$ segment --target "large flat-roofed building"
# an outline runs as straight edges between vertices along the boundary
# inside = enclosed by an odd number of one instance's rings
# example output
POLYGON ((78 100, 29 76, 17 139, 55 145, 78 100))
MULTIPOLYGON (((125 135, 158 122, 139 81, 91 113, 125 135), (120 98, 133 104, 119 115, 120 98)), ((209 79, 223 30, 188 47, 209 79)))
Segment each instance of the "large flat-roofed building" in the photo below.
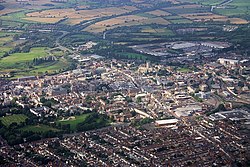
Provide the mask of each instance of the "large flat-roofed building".
POLYGON ((165 120, 159 120, 155 121, 155 125, 158 126, 172 126, 177 124, 179 120, 177 119, 167 119, 165 120))
POLYGON ((219 58, 218 61, 219 63, 226 66, 229 65, 235 66, 239 64, 239 61, 238 60, 228 59, 223 58, 219 58))
POLYGON ((186 117, 190 116, 196 112, 200 112, 202 111, 202 107, 198 105, 190 105, 181 107, 175 109, 174 112, 177 117, 186 117))
POLYGON ((228 119, 232 121, 243 121, 250 120, 250 111, 239 109, 235 109, 230 111, 225 111, 216 113, 209 116, 209 119, 213 120, 228 119))

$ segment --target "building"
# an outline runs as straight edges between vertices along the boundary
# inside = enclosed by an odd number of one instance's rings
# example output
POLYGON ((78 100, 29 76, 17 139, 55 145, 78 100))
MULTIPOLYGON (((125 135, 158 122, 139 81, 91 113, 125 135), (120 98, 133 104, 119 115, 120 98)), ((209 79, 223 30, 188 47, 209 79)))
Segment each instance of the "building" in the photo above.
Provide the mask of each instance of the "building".
POLYGON ((209 119, 213 120, 213 121, 215 120, 228 119, 232 121, 246 121, 250 119, 250 112, 245 110, 239 109, 234 109, 236 110, 226 111, 220 112, 210 115, 209 119))
POLYGON ((53 88, 48 91, 48 95, 50 96, 54 96, 63 95, 67 94, 67 89, 60 87, 55 87, 53 88))
POLYGON ((164 120, 156 120, 155 122, 155 126, 173 126, 177 124, 179 120, 177 119, 168 119, 164 120))
POLYGON ((201 84, 199 87, 201 91, 205 92, 208 91, 208 85, 204 84, 201 84))
POLYGON ((238 60, 228 59, 223 58, 219 58, 218 61, 219 63, 225 66, 235 66, 239 64, 239 61, 238 60))
POLYGON ((199 93, 195 93, 195 97, 196 96, 202 99, 208 99, 210 97, 211 93, 212 92, 197 92, 199 93))
POLYGON ((30 109, 30 112, 37 116, 41 116, 42 113, 45 114, 49 113, 51 109, 48 107, 44 106, 42 107, 41 107, 30 109))
POLYGON ((202 107, 198 105, 187 105, 189 106, 179 107, 181 108, 176 108, 174 111, 176 116, 179 117, 186 117, 190 116, 196 112, 200 112, 202 111, 202 107))

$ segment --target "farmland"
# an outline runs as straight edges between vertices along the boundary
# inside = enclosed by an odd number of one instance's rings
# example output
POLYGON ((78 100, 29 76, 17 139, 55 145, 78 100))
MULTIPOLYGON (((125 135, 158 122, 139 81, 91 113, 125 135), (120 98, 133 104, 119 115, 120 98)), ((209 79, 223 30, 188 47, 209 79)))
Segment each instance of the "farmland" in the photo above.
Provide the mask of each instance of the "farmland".
POLYGON ((182 14, 181 16, 188 19, 195 21, 213 21, 226 22, 228 21, 233 24, 246 24, 249 22, 245 20, 240 18, 229 18, 225 16, 221 15, 219 15, 211 13, 192 13, 190 14, 182 14))
POLYGON ((245 0, 236 0, 229 3, 230 8, 215 8, 211 14, 211 5, 219 5, 221 1, 215 0, 210 0, 206 1, 200 0, 182 0, 178 1, 174 0, 165 1, 173 4, 156 9, 152 5, 142 1, 131 1, 136 4, 141 4, 136 7, 130 4, 117 7, 101 5, 98 7, 97 3, 84 1, 78 3, 75 7, 73 1, 69 1, 68 3, 59 4, 50 2, 50 0, 44 0, 37 2, 31 2, 31 6, 27 6, 23 7, 11 0, 9 5, 3 10, 0 19, 4 21, 9 21, 8 25, 15 22, 16 23, 32 24, 37 22, 45 24, 47 23, 54 24, 61 23, 59 24, 76 25, 92 20, 99 19, 101 21, 96 22, 82 30, 93 33, 98 33, 119 27, 149 24, 160 24, 164 25, 173 24, 188 24, 194 22, 208 21, 223 22, 228 22, 232 24, 246 24, 248 23, 247 19, 240 17, 247 14, 249 3, 245 0), (144 12, 138 12, 134 15, 129 13, 141 10, 146 7, 155 9, 144 12), (14 4, 19 8, 9 7, 14 4), (171 19, 171 17, 180 17, 177 19, 171 19), (229 18, 227 16, 235 16, 229 18))
POLYGON ((28 117, 22 114, 16 114, 9 116, 1 117, 0 120, 3 124, 3 125, 7 126, 7 127, 13 123, 15 123, 19 124, 25 122, 25 121, 28 117))
POLYGON ((249 11, 250 4, 248 0, 235 0, 229 3, 227 8, 216 8, 215 11, 217 13, 228 16, 238 16, 236 17, 248 16, 250 14, 249 11))
POLYGON ((61 20, 63 19, 61 18, 52 18, 54 17, 50 18, 48 16, 48 18, 34 17, 24 17, 26 18, 22 18, 25 20, 34 22, 49 23, 56 23, 61 20))
POLYGON ((25 18, 23 19, 28 20, 40 22, 54 23, 59 21, 63 19, 67 19, 66 23, 74 25, 74 24, 78 24, 84 21, 86 21, 98 18, 110 16, 114 15, 118 15, 130 12, 136 10, 137 10, 137 8, 130 6, 122 6, 124 7, 116 8, 112 7, 108 8, 93 9, 91 10, 87 9, 83 10, 77 10, 72 8, 64 9, 54 9, 41 11, 37 12, 27 13, 25 18))
POLYGON ((153 18, 149 18, 135 15, 126 15, 128 16, 115 17, 117 18, 110 19, 95 23, 88 27, 83 30, 86 31, 96 33, 103 32, 107 30, 116 28, 122 26, 142 25, 147 24, 155 24, 168 25, 169 23, 168 21, 160 17, 153 18))
POLYGON ((170 13, 160 10, 156 10, 148 12, 147 13, 157 16, 167 16, 172 15, 170 13))

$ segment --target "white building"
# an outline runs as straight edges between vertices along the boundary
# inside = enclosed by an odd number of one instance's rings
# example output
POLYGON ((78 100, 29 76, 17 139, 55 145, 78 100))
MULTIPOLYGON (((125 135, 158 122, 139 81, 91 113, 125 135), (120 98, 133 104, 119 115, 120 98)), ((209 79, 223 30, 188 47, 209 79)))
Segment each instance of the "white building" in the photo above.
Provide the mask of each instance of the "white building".
POLYGON ((219 58, 218 61, 219 63, 226 66, 231 65, 231 66, 235 66, 239 64, 239 60, 227 59, 223 58, 219 58))
POLYGON ((167 119, 165 120, 156 120, 155 123, 156 126, 167 126, 176 125, 177 124, 179 120, 177 119, 167 119))

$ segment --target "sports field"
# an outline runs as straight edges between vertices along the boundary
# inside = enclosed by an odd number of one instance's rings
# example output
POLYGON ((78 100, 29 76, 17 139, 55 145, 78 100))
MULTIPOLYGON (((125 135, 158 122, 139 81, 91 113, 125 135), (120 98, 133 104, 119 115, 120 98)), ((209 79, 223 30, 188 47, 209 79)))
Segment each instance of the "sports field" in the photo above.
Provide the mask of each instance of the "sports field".
POLYGON ((10 125, 13 123, 15 123, 19 124, 23 122, 25 122, 25 121, 28 117, 26 115, 20 114, 16 114, 9 116, 1 117, 0 120, 4 125, 8 127, 10 125))
POLYGON ((84 120, 92 113, 86 113, 88 114, 83 114, 78 116, 70 117, 63 119, 57 121, 57 124, 65 125, 69 124, 70 125, 70 129, 72 130, 76 130, 77 123, 78 124, 82 122, 84 122, 84 120))

